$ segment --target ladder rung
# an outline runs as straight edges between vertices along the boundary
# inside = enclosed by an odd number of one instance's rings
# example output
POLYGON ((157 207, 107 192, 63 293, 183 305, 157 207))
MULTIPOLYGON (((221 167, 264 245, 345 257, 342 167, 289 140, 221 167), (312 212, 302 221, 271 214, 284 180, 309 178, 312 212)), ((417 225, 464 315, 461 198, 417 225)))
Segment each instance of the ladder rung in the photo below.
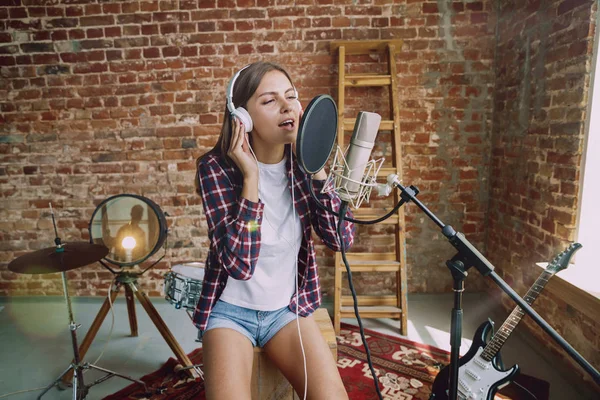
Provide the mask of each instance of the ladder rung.
POLYGON ((341 46, 344 46, 345 50, 345 54, 349 55, 352 54, 368 54, 372 52, 382 52, 386 51, 388 45, 394 45, 396 51, 399 51, 402 47, 403 41, 399 39, 393 40, 367 40, 353 41, 355 40, 346 41, 342 40, 338 41, 332 41, 330 44, 330 49, 332 52, 336 50, 341 46))
MULTIPOLYGON (((374 261, 369 264, 367 262, 355 263, 350 263, 350 268, 353 273, 360 272, 395 272, 399 271, 400 267, 400 263, 396 261, 396 265, 383 265, 374 261)), ((346 271, 345 266, 340 265, 339 268, 344 272, 346 271)))
POLYGON ((392 261, 396 260, 396 252, 379 252, 375 253, 361 252, 360 253, 356 252, 351 252, 346 254, 348 261, 352 261, 375 260, 373 259, 381 260, 385 260, 392 261))
POLYGON ((385 75, 374 74, 370 75, 345 75, 344 80, 344 85, 351 87, 381 86, 389 86, 392 82, 391 75, 385 75))
MULTIPOLYGON (((368 208, 362 209, 359 208, 353 211, 354 218, 363 221, 368 221, 377 219, 386 215, 391 210, 377 209, 368 208)), ((399 220, 398 213, 392 215, 385 220, 380 222, 382 224, 398 224, 399 220)))
MULTIPOLYGON (((391 295, 385 296, 374 296, 361 295, 357 296, 358 306, 394 306, 394 307, 398 304, 398 300, 396 296, 391 295)), ((353 296, 341 296, 341 305, 353 305, 353 296)))
MULTIPOLYGON (((398 265, 394 266, 368 265, 358 265, 355 263, 350 263, 350 268, 352 273, 363 272, 398 272, 400 266, 398 261, 398 265)), ((339 266, 342 272, 346 272, 345 266, 339 266)))
MULTIPOLYGON (((358 307, 361 318, 400 318, 402 314, 402 310, 398 307, 386 306, 375 306, 371 307, 367 306, 358 307)), ((341 318, 350 317, 355 317, 354 311, 354 307, 341 307, 341 318)))
MULTIPOLYGON (((344 130, 347 131, 353 131, 356 123, 356 118, 344 118, 344 130)), ((379 130, 391 131, 394 127, 394 121, 392 120, 382 120, 379 127, 379 130)))

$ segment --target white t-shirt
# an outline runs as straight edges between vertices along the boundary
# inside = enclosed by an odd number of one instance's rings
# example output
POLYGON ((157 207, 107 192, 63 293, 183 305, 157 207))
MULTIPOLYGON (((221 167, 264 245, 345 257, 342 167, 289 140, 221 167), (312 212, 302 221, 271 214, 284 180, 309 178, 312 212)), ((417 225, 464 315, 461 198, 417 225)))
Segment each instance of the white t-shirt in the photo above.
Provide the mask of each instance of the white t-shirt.
POLYGON ((263 311, 273 311, 288 305, 296 290, 295 278, 297 258, 302 238, 302 231, 299 218, 292 201, 286 169, 286 160, 285 156, 282 161, 276 164, 264 164, 259 162, 259 198, 264 205, 263 220, 261 224, 261 239, 259 256, 252 278, 246 281, 229 278, 220 299, 228 303, 247 308, 263 311))

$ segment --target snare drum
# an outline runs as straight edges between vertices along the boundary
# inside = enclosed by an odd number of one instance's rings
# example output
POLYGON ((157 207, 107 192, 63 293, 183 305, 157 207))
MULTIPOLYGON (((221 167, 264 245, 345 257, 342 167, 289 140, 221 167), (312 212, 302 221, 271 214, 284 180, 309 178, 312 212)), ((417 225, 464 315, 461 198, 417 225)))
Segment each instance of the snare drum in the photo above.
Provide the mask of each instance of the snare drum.
POLYGON ((165 299, 175 306, 176 309, 184 308, 190 310, 194 310, 199 299, 202 287, 202 283, 204 278, 204 263, 196 262, 181 264, 173 266, 171 272, 165 273, 165 283, 164 287, 165 293, 165 299))

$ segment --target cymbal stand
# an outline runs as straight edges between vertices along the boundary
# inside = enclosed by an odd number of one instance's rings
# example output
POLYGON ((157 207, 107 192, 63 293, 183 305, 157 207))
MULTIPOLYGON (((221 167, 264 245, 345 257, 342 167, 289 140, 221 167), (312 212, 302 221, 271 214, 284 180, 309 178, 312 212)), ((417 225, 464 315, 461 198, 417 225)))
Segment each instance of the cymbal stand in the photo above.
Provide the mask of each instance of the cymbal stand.
MULTIPOLYGON (((38 400, 53 387, 58 384, 64 376, 72 370, 73 372, 73 381, 72 385, 73 393, 73 400, 82 400, 86 398, 89 388, 110 378, 113 376, 117 376, 143 386, 146 392, 149 390, 144 382, 89 363, 82 363, 80 356, 76 331, 82 324, 75 324, 73 314, 71 301, 69 293, 66 272, 62 271, 62 277, 63 289, 67 306, 69 322, 69 330, 71 334, 71 340, 73 349, 74 357, 72 362, 69 366, 59 377, 46 387, 42 393, 37 398, 38 400), (98 379, 89 385, 85 385, 84 381, 83 372, 88 369, 94 369, 106 373, 106 375, 98 379)), ((52 218, 56 235, 55 241, 57 254, 65 251, 58 235, 53 213, 52 211, 52 218)))
MULTIPOLYGON (((82 342, 79 353, 85 355, 110 309, 111 305, 116 299, 122 286, 125 290, 126 301, 131 331, 131 336, 138 337, 138 332, 137 319, 135 309, 134 298, 138 300, 165 341, 169 346, 177 358, 183 368, 179 369, 186 372, 192 378, 197 378, 202 377, 202 372, 191 361, 185 352, 159 314, 146 293, 138 288, 137 278, 147 270, 147 269, 140 273, 125 271, 114 271, 100 259, 101 264, 115 275, 115 287, 107 297, 82 342)), ((71 374, 66 373, 62 380, 63 384, 70 384, 71 374)))
POLYGON ((110 378, 114 375, 130 381, 142 385, 146 391, 149 391, 144 382, 125 375, 120 374, 110 370, 82 361, 80 357, 76 331, 81 325, 74 322, 70 297, 68 291, 66 272, 62 272, 63 287, 68 310, 69 320, 69 329, 71 334, 71 338, 74 356, 73 361, 69 366, 57 379, 47 386, 41 394, 36 398, 39 399, 54 386, 58 384, 65 375, 72 370, 73 372, 73 380, 72 384, 73 394, 73 400, 82 400, 86 398, 89 388, 110 378), (98 379, 89 385, 85 385, 84 381, 83 372, 88 369, 94 369, 106 373, 106 375, 98 379))

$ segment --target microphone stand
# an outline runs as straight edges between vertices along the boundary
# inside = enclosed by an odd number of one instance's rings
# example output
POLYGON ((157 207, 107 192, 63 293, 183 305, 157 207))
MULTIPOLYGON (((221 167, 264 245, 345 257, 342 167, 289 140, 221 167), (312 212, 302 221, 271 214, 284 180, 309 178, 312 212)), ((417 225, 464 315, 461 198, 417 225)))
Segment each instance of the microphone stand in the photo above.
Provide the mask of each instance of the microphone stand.
POLYGON ((552 327, 503 280, 494 271, 494 266, 467 240, 463 234, 454 230, 450 225, 446 225, 415 197, 419 191, 414 185, 407 188, 395 180, 394 184, 401 192, 401 198, 405 203, 411 201, 417 205, 425 214, 441 228, 442 233, 458 251, 454 257, 446 262, 447 267, 449 268, 454 280, 454 307, 452 311, 451 330, 451 354, 449 392, 448 399, 453 400, 457 399, 458 385, 459 355, 460 343, 462 335, 462 294, 464 290, 464 280, 467 275, 467 270, 473 266, 484 276, 488 276, 507 294, 557 343, 590 375, 596 383, 600 385, 600 373, 562 338, 552 327))

